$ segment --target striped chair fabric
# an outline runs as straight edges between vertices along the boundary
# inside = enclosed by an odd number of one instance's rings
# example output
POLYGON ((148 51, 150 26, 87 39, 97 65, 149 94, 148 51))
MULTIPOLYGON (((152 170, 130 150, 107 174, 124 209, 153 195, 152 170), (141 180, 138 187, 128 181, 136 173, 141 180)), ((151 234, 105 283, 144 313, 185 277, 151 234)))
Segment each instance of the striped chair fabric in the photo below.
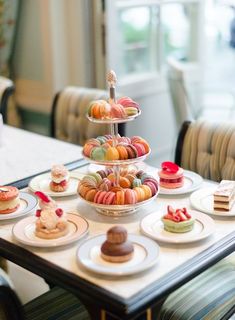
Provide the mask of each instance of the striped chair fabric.
MULTIPOLYGON (((84 146, 85 140, 110 133, 110 125, 102 125, 95 123, 89 121, 86 116, 89 105, 92 101, 101 99, 108 100, 108 91, 92 88, 88 88, 68 86, 56 94, 53 102, 52 111, 51 135, 57 139, 84 146)), ((123 124, 118 128, 121 130, 120 134, 124 136, 124 128, 123 124)))
POLYGON ((235 122, 214 122, 199 120, 190 124, 184 138, 180 164, 184 168, 198 173, 204 178, 219 182, 223 179, 228 180, 235 180, 235 122))
POLYGON ((82 304, 77 297, 61 288, 55 287, 47 292, 39 296, 26 304, 22 306, 18 298, 15 294, 13 285, 7 274, 0 268, 0 320, 89 320, 90 316, 82 304))
POLYGON ((161 309, 159 320, 221 320, 231 308, 235 306, 235 254, 221 261, 172 293, 169 296, 164 303, 161 309))

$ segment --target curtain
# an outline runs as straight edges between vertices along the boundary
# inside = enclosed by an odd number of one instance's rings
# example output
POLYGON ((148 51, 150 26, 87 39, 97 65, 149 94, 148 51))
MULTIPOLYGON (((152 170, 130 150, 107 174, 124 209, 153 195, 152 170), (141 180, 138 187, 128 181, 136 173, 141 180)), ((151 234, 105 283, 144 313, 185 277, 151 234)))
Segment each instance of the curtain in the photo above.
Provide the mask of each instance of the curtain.
POLYGON ((0 0, 0 75, 2 76, 9 77, 11 72, 10 65, 10 61, 12 53, 14 42, 16 27, 16 22, 18 10, 19 0, 0 0))

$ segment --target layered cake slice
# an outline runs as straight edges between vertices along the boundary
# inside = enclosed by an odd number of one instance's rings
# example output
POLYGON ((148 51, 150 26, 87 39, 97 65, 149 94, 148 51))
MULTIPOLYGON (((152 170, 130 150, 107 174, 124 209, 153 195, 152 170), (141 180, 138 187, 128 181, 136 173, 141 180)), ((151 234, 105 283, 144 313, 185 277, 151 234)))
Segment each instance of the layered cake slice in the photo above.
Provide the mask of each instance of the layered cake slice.
POLYGON ((219 211, 230 211, 234 203, 235 197, 235 181, 226 180, 222 180, 213 195, 214 199, 214 210, 219 211))

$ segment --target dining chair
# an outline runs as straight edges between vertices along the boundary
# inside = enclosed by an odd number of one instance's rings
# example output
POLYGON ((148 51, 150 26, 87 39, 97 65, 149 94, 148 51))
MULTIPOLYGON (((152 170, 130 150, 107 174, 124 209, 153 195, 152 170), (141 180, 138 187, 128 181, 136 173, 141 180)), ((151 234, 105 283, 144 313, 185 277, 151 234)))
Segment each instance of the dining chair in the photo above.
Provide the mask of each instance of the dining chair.
POLYGON ((211 90, 206 90, 203 85, 202 75, 202 71, 198 63, 179 61, 172 57, 167 59, 168 69, 168 80, 170 92, 178 126, 179 128, 185 120, 195 120, 201 118, 206 119, 210 118, 220 120, 229 120, 232 116, 235 120, 235 96, 229 92, 223 92, 217 89, 211 90))
MULTIPOLYGON (((162 320, 214 320, 229 319, 235 311, 235 254, 233 254, 211 267, 189 282, 168 296, 161 309, 159 319, 162 320)), ((235 180, 235 165, 234 161, 235 157, 234 151, 235 137, 235 124, 232 122, 217 122, 205 120, 198 120, 196 121, 185 121, 182 125, 178 137, 175 155, 175 162, 185 169, 193 171, 199 174, 206 179, 217 181, 221 181, 222 179, 235 180)))
POLYGON ((14 126, 19 127, 21 123, 19 114, 15 104, 14 97, 13 95, 15 91, 15 87, 13 81, 5 77, 0 76, 0 113, 2 114, 3 122, 10 125, 14 126))
POLYGON ((201 175, 203 178, 219 182, 223 179, 231 180, 235 180, 235 123, 231 121, 222 122, 220 121, 198 120, 193 122, 185 121, 182 126, 179 134, 176 147, 175 160, 177 164, 185 169, 193 171, 201 175))
POLYGON ((48 319, 65 320, 89 320, 90 318, 89 314, 79 300, 72 294, 59 287, 55 287, 24 305, 22 305, 15 291, 12 283, 4 271, 0 269, 0 320, 43 320, 48 319))
POLYGON ((158 320, 222 320, 229 319, 235 312, 235 256, 234 254, 224 259, 208 269, 169 295, 163 304, 161 308, 158 320))
MULTIPOLYGON (((53 100, 51 118, 51 136, 61 140, 76 144, 83 145, 88 139, 109 133, 109 125, 106 125, 94 123, 88 120, 86 116, 90 101, 102 99, 107 100, 108 96, 108 91, 92 88, 86 88, 82 87, 68 86, 63 89, 56 94, 53 100)), ((125 135, 125 128, 124 124, 120 124, 118 127, 120 136, 125 135)))

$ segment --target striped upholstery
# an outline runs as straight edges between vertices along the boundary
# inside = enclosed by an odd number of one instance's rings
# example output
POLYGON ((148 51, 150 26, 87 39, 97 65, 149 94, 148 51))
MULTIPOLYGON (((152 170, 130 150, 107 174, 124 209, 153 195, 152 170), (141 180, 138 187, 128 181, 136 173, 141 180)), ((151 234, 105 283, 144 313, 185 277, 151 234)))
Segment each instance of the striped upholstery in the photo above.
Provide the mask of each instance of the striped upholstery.
POLYGON ((26 304, 25 304, 24 308, 26 317, 26 320, 89 320, 90 318, 87 311, 77 298, 72 294, 58 287, 55 287, 49 291, 26 304))
POLYGON ((187 131, 184 139, 181 160, 181 166, 186 169, 199 173, 204 178, 216 181, 221 181, 222 179, 235 180, 235 122, 225 122, 219 123, 199 120, 191 123, 187 131))
POLYGON ((186 284, 171 294, 166 300, 162 306, 159 319, 162 320, 220 320, 235 304, 235 255, 221 261, 186 284))
POLYGON ((90 122, 86 117, 87 110, 91 101, 101 99, 107 100, 108 96, 108 92, 103 90, 95 89, 91 88, 75 87, 66 87, 61 91, 59 92, 54 100, 53 104, 52 117, 52 136, 60 140, 66 141, 75 144, 84 145, 85 141, 90 138, 109 133, 109 125, 102 125, 90 122))

